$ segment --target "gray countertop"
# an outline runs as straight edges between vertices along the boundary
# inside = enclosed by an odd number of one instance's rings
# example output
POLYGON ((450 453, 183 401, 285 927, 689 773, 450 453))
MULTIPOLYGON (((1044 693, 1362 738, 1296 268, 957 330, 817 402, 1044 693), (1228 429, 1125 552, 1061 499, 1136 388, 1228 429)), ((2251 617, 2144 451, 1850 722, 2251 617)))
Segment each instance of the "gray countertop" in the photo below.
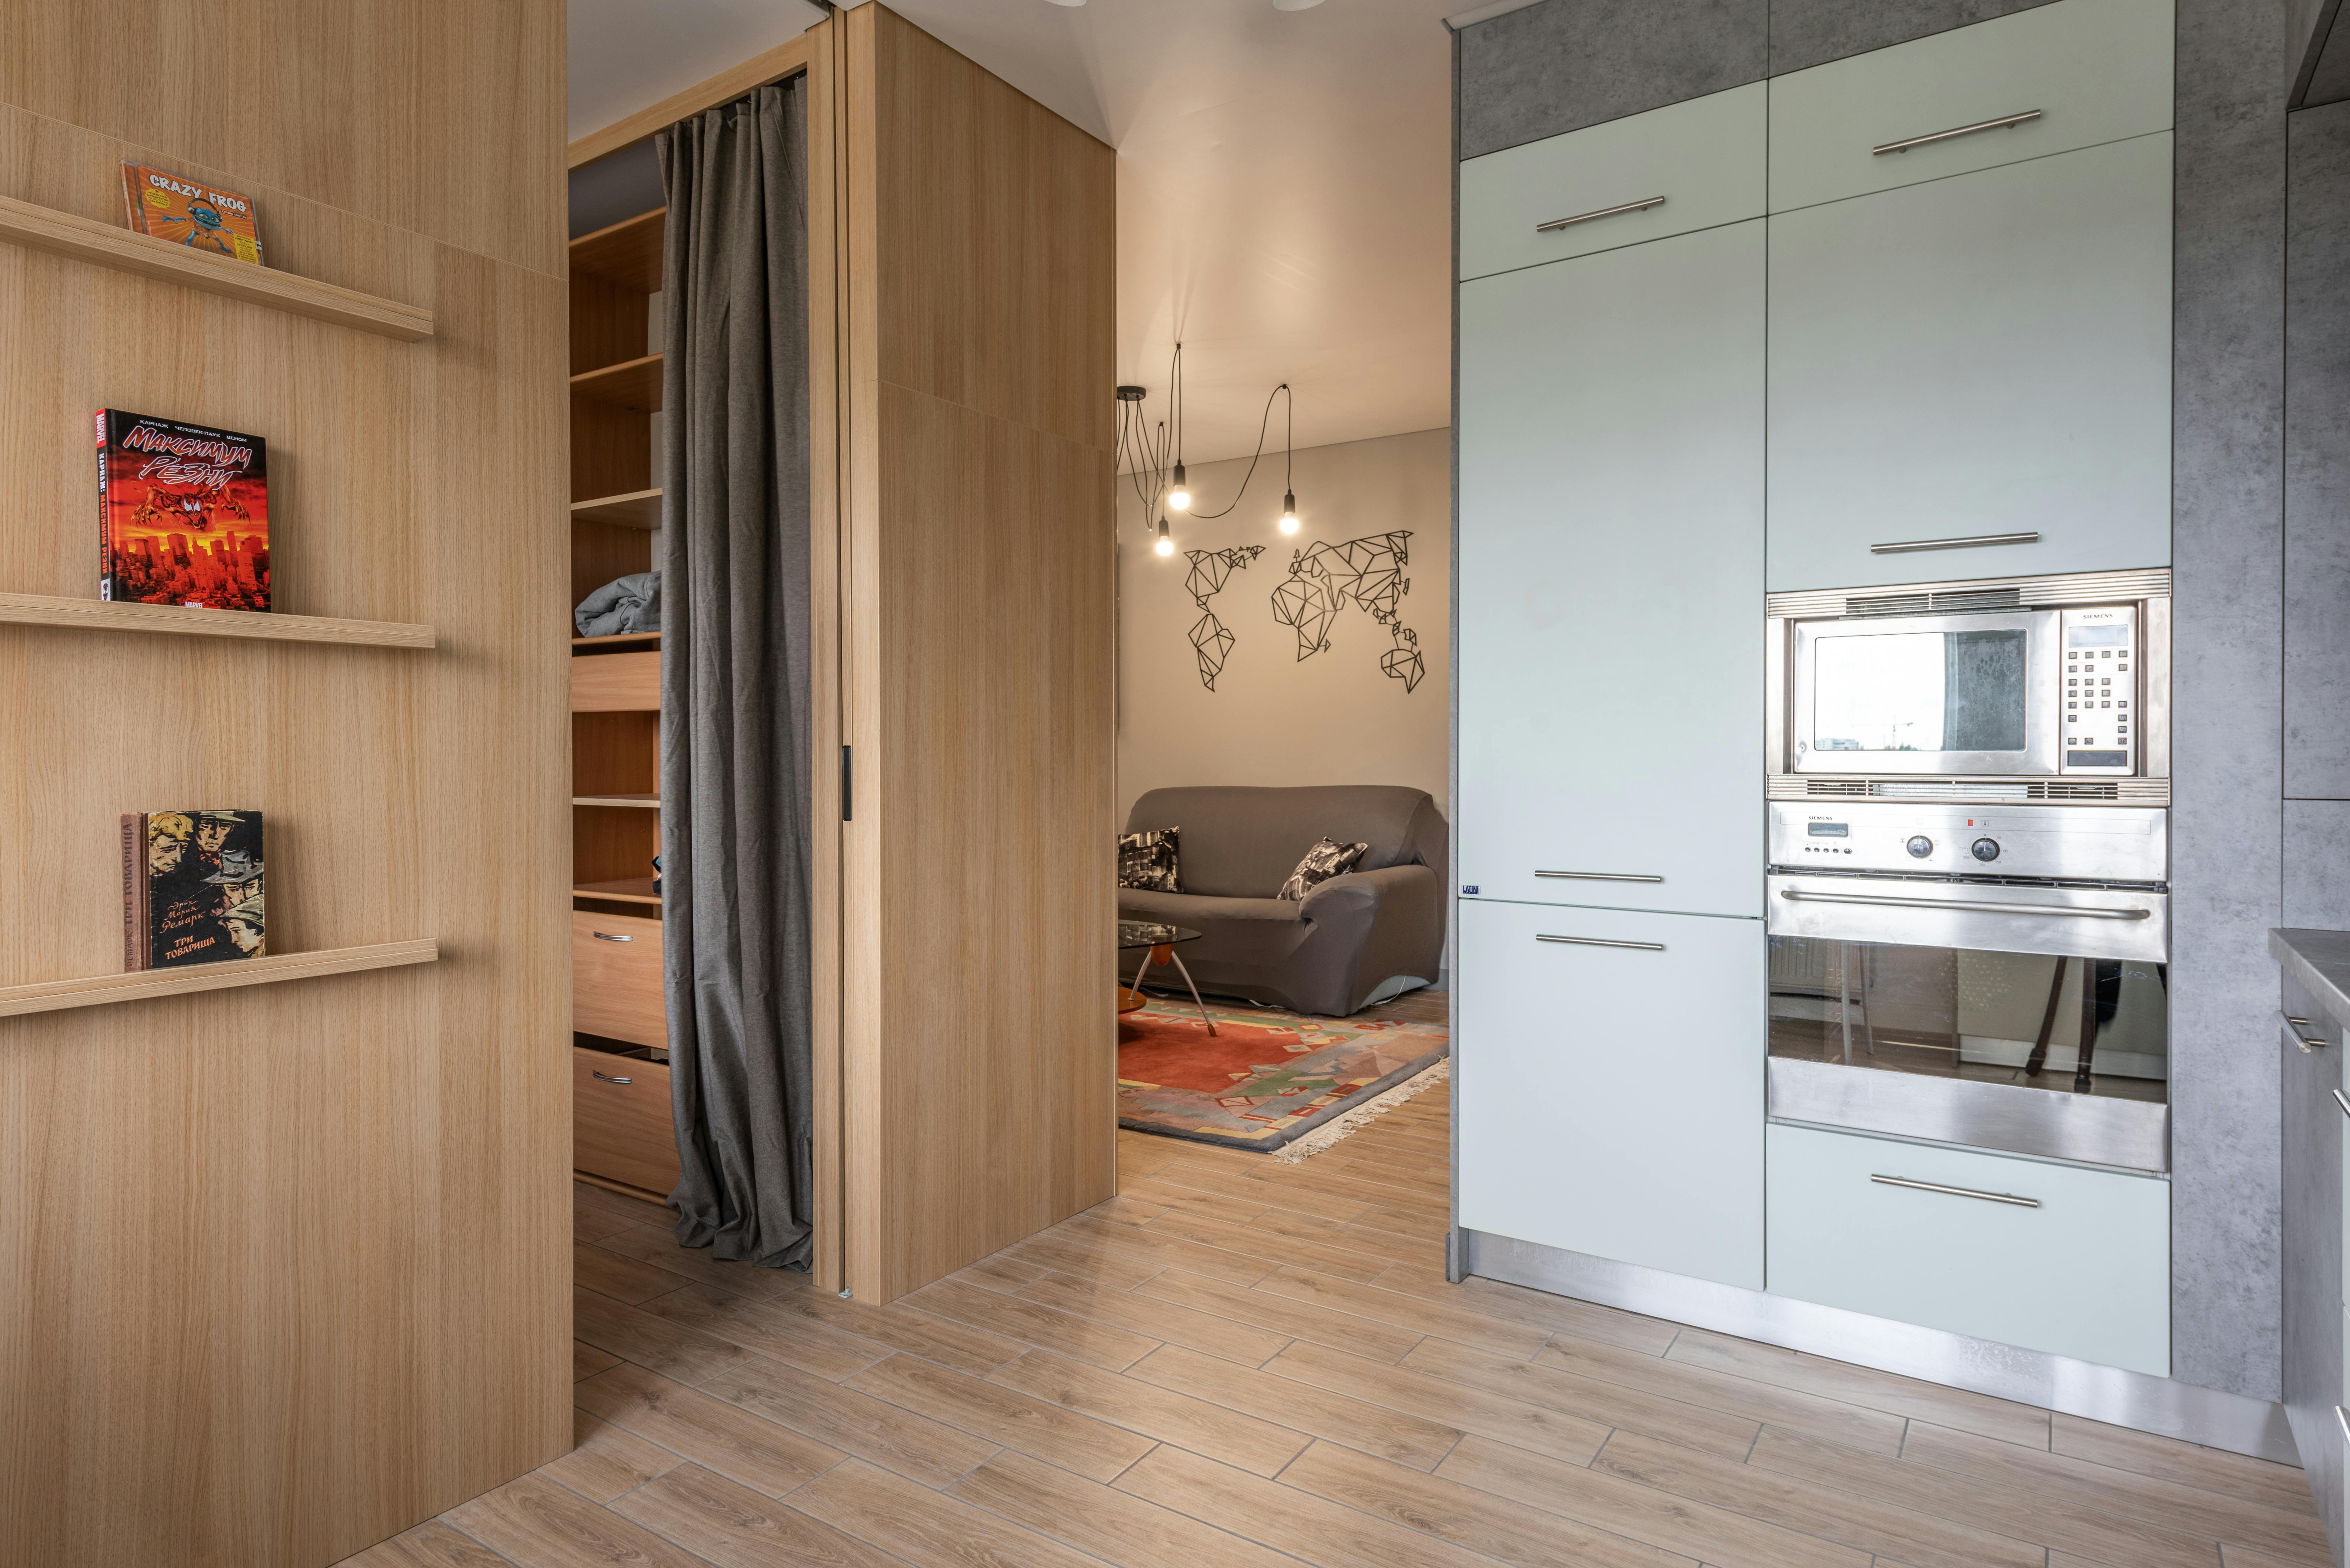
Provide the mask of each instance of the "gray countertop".
POLYGON ((2282 968, 2302 984, 2314 1002, 2346 1029, 2350 1029, 2350 931, 2296 928, 2272 929, 2268 946, 2282 968))

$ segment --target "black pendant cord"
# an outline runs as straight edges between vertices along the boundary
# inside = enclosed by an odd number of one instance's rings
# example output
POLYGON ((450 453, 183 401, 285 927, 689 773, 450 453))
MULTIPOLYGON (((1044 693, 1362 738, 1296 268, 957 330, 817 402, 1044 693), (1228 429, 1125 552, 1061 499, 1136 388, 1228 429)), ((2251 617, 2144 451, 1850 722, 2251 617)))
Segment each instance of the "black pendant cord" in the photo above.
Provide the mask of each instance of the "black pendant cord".
MULTIPOLYGON (((1294 440, 1294 397, 1286 382, 1282 382, 1270 393, 1262 417, 1259 442, 1242 486, 1233 502, 1222 511, 1211 513, 1194 512, 1191 515, 1202 521, 1223 517, 1236 508, 1244 496, 1250 480, 1264 449, 1264 441, 1269 426, 1270 408, 1274 398, 1289 393, 1290 400, 1286 406, 1290 439, 1294 440)), ((1285 464, 1285 483, 1288 471, 1285 464)))
POLYGON ((1167 490, 1166 477, 1170 454, 1180 462, 1181 411, 1180 387, 1181 346, 1179 342, 1174 350, 1169 380, 1174 429, 1162 420, 1155 441, 1138 404, 1120 401, 1115 460, 1126 466, 1143 514, 1143 526, 1149 531, 1159 499, 1167 490), (1147 490, 1143 481, 1147 473, 1150 482, 1147 490))

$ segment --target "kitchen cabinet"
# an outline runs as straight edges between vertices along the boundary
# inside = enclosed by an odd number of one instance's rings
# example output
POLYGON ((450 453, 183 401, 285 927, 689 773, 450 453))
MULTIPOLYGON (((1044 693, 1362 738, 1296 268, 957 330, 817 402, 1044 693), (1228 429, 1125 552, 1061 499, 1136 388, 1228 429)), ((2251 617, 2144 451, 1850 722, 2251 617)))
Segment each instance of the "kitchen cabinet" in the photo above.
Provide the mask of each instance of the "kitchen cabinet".
POLYGON ((2345 1471, 2350 1471, 2350 1433, 2342 1412, 2350 1403, 2350 1293, 2344 1275, 2350 1253, 2350 1163, 2344 1158, 2350 1116, 2343 1107, 2345 1021, 2350 1018, 2350 933, 2293 928, 2271 933, 2270 949, 2281 964, 2278 1017, 2259 1022, 2276 1037, 2279 1058, 2282 1231, 2283 1402, 2301 1459, 2340 1562, 2350 1508, 2345 1500, 2345 1471))
POLYGON ((1762 836, 1763 223, 1757 219, 1476 280, 1460 286, 1459 682, 1459 882, 1487 898, 1753 917, 1761 914, 1762 836))
POLYGON ((2171 152, 2167 131, 1773 215, 1769 222, 1769 587, 1778 591, 2163 566, 2170 561, 2171 152), (2022 534, 2037 539, 1987 547, 1887 550, 1918 542, 2022 534))
POLYGON ((1812 1127, 1773 1125, 1768 1145, 1769 1290, 1772 1293, 2160 1376, 2169 1375, 2168 1183, 2161 1178, 1812 1127))
POLYGON ((1751 1289, 1763 1287, 1764 932, 1758 919, 1554 908, 1465 898, 1460 905, 1455 1010, 1459 1223, 1475 1231, 1751 1289))

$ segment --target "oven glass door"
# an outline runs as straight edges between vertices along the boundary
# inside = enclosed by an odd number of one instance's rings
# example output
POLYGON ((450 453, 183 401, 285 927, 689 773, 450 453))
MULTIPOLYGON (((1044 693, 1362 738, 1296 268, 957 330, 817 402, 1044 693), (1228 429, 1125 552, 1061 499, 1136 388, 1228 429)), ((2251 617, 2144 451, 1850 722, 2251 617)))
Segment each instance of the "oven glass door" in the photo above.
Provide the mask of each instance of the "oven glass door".
POLYGON ((1798 773, 2053 775, 2058 772, 2057 670, 2059 611, 2047 610, 1796 624, 1794 652, 1794 763, 1798 773))

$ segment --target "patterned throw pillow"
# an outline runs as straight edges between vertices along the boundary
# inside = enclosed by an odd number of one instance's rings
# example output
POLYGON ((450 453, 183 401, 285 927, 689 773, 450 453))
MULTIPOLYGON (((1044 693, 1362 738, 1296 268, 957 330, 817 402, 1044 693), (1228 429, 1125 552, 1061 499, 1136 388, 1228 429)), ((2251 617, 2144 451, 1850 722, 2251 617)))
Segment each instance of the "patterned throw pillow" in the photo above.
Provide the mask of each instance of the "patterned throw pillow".
POLYGON ((1301 900, 1318 884, 1351 870, 1367 851, 1367 842, 1343 846, 1326 836, 1309 850, 1278 891, 1277 897, 1282 899, 1301 900))
POLYGON ((1180 891, 1179 871, 1179 827, 1122 835, 1118 841, 1118 887, 1172 893, 1180 891))

